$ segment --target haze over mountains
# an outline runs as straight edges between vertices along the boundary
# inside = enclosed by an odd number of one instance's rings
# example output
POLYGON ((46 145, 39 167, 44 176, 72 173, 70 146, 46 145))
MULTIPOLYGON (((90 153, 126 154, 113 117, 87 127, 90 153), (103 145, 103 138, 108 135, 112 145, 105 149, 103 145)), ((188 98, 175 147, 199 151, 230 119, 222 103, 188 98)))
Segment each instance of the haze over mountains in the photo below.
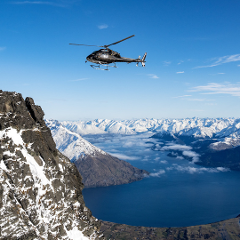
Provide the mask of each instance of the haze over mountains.
POLYGON ((153 143, 152 150, 159 151, 168 151, 170 156, 177 157, 184 157, 198 164, 211 167, 222 167, 229 168, 233 170, 240 170, 240 119, 228 118, 218 118, 214 119, 208 118, 188 118, 184 119, 149 119, 127 120, 118 121, 103 119, 98 119, 91 121, 65 121, 61 122, 62 126, 74 133, 81 134, 84 138, 84 135, 115 134, 130 135, 134 135, 147 132, 152 133, 152 139, 158 139, 159 143, 153 143))

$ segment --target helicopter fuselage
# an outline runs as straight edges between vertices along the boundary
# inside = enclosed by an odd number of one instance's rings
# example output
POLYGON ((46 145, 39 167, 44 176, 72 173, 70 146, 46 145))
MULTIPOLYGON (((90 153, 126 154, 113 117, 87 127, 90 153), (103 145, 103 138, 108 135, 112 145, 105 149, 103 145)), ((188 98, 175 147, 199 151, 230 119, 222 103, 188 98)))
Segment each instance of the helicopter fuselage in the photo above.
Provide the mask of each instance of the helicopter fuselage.
POLYGON ((112 50, 108 48, 104 49, 101 49, 97 51, 95 51, 88 56, 87 56, 86 60, 90 62, 92 62, 98 64, 108 64, 118 62, 128 62, 126 63, 135 62, 142 62, 142 60, 140 59, 136 59, 121 57, 121 55, 119 53, 112 50))

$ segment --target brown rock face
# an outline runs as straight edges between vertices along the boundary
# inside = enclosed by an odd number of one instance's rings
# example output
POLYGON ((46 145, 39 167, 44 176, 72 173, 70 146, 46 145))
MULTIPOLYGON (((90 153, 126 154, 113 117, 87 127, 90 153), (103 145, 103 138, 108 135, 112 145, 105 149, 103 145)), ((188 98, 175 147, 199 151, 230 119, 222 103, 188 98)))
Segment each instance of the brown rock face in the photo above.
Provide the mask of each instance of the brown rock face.
POLYGON ((4 92, 0 90, 0 139, 1 143, 0 154, 0 239, 66 239, 103 239, 98 230, 98 221, 91 214, 90 210, 86 208, 82 194, 83 185, 81 176, 74 164, 57 150, 49 129, 45 124, 43 119, 44 113, 40 107, 35 105, 33 99, 27 98, 24 100, 20 94, 13 92, 4 92))

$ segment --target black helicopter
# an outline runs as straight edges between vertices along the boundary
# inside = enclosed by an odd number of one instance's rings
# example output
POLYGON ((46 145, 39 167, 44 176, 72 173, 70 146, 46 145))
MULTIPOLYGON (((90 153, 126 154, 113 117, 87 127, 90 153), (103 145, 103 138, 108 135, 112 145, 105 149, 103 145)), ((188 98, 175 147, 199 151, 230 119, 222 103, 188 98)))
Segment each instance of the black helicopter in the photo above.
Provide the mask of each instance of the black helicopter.
POLYGON ((142 58, 140 58, 140 56, 136 59, 121 57, 119 53, 108 48, 111 46, 119 43, 135 36, 136 35, 132 35, 128 37, 116 42, 106 45, 101 46, 93 45, 81 44, 69 43, 69 45, 84 46, 96 46, 102 48, 104 48, 97 51, 95 51, 88 56, 87 57, 85 62, 89 61, 90 62, 97 64, 98 65, 89 65, 95 69, 108 70, 109 70, 108 67, 112 67, 117 68, 116 63, 117 62, 127 62, 125 63, 137 62, 137 67, 140 62, 144 68, 145 66, 145 61, 147 53, 146 52, 142 58), (103 69, 99 66, 105 66, 108 68, 103 69), (109 66, 112 62, 115 66, 109 66))

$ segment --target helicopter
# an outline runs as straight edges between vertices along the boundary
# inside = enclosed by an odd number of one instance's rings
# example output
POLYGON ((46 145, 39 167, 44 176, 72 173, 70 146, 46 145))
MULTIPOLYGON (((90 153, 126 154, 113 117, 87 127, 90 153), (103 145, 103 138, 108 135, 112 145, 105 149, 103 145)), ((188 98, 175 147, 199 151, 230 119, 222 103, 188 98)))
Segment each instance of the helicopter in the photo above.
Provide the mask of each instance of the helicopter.
POLYGON ((88 61, 93 63, 97 65, 89 65, 93 68, 96 69, 105 70, 109 70, 108 67, 112 67, 117 68, 116 63, 117 62, 124 62, 128 63, 135 62, 137 67, 140 62, 143 68, 144 66, 145 68, 145 60, 147 55, 146 51, 142 58, 140 56, 136 59, 121 57, 120 53, 117 52, 110 49, 109 46, 115 45, 119 43, 135 36, 136 35, 131 35, 131 36, 110 44, 101 46, 95 45, 79 44, 73 43, 69 43, 69 45, 82 46, 96 46, 102 48, 102 49, 93 52, 89 55, 86 58, 85 64, 88 61), (115 66, 109 66, 112 62, 115 66), (105 66, 107 68, 101 68, 101 66, 105 66))

